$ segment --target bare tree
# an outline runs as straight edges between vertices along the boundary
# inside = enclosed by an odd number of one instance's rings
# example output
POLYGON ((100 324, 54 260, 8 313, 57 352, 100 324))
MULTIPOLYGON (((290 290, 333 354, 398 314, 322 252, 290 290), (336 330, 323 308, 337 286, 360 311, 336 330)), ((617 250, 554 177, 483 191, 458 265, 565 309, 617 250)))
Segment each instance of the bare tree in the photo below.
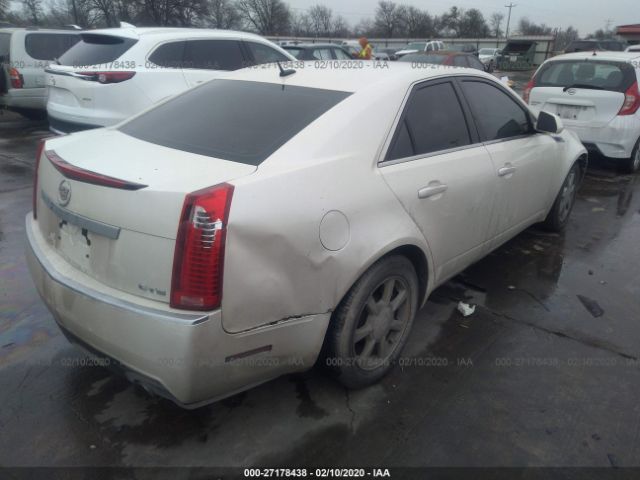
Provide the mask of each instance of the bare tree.
POLYGON ((531 21, 526 17, 522 17, 519 22, 518 27, 520 35, 550 35, 553 33, 553 29, 545 24, 537 24, 531 21))
POLYGON ((411 38, 428 38, 434 35, 433 27, 434 27, 432 18, 426 11, 422 11, 413 6, 400 6, 398 9, 398 13, 400 28, 398 33, 403 36, 411 38))
POLYGON ((232 29, 239 28, 241 21, 240 15, 236 7, 231 0, 209 0, 208 10, 209 12, 209 23, 211 27, 219 29, 232 29))
POLYGON ((558 51, 560 50, 564 50, 571 42, 579 39, 579 33, 573 26, 569 26, 568 28, 564 30, 560 29, 557 31, 554 48, 558 51))
POLYGON ((399 13, 401 13, 396 3, 389 1, 381 0, 378 4, 376 11, 374 23, 375 28, 378 33, 387 38, 393 38, 398 32, 401 26, 399 13))
POLYGON ((7 0, 0 0, 0 19, 5 18, 7 11, 8 13, 9 7, 9 1, 7 0))
POLYGON ((491 15, 490 22, 491 32, 494 37, 499 38, 503 35, 503 31, 501 30, 501 26, 504 19, 504 14, 500 12, 496 12, 491 15))
POLYGON ((308 15, 314 35, 318 37, 324 36, 328 36, 331 34, 332 26, 333 13, 331 9, 322 5, 315 5, 309 9, 308 15))
POLYGON ((28 20, 35 25, 39 25, 41 17, 43 16, 42 0, 21 0, 23 11, 28 20))
POLYGON ((488 36, 490 31, 482 13, 477 9, 473 8, 463 12, 460 19, 459 25, 458 36, 468 38, 483 38, 488 36))
POLYGON ((281 0, 238 0, 237 6, 241 15, 249 27, 264 35, 286 34, 290 30, 291 14, 288 6, 281 0))
POLYGON ((312 28, 311 23, 309 16, 305 13, 298 13, 294 12, 291 16, 290 25, 291 33, 296 36, 305 37, 311 35, 312 28))
POLYGON ((351 36, 351 30, 349 24, 345 18, 339 15, 334 17, 332 28, 332 36, 340 38, 347 37, 351 36))

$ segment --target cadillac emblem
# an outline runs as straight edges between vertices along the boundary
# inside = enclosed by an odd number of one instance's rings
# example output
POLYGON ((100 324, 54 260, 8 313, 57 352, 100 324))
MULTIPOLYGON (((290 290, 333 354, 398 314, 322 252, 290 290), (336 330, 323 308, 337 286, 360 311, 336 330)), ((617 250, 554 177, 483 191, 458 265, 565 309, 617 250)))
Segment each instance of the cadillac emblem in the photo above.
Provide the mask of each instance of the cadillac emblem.
POLYGON ((58 201, 59 205, 63 206, 63 207, 69 204, 71 197, 71 187, 70 183, 66 180, 62 180, 58 188, 58 201))

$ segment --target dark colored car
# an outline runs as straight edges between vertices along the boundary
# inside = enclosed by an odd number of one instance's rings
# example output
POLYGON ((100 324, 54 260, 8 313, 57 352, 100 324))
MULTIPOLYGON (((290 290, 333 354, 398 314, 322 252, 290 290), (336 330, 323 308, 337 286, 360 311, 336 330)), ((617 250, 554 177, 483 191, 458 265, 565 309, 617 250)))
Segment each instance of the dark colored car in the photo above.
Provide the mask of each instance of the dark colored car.
POLYGON ((478 50, 476 46, 472 44, 467 44, 457 45, 453 44, 455 45, 449 45, 449 51, 454 51, 458 52, 467 53, 477 56, 478 54, 478 50))
POLYGON ((576 40, 571 42, 564 51, 566 53, 570 53, 586 51, 624 51, 627 46, 627 43, 612 39, 606 40, 576 40))
POLYGON ((297 45, 288 45, 281 47, 300 60, 348 60, 353 59, 352 55, 339 45, 331 44, 299 44, 297 45))
POLYGON ((484 71, 486 71, 486 67, 475 55, 468 53, 452 51, 439 51, 437 52, 421 53, 405 55, 398 60, 398 61, 425 64, 433 64, 472 68, 484 71))

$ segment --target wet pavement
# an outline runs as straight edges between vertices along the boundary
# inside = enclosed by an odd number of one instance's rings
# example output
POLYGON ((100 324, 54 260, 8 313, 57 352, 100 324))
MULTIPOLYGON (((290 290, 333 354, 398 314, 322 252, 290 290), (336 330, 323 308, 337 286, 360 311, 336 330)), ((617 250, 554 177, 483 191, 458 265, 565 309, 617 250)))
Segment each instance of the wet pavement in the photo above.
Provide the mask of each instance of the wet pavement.
POLYGON ((36 139, 47 135, 46 125, 0 115, 0 466, 246 466, 250 465, 457 466, 640 466, 640 295, 638 243, 640 239, 640 176, 619 175, 613 166, 597 158, 590 167, 565 235, 552 235, 531 228, 438 290, 419 314, 405 352, 403 368, 398 367, 378 385, 359 391, 346 391, 318 368, 303 374, 287 376, 218 403, 193 411, 184 411, 164 400, 151 397, 100 367, 87 366, 84 356, 64 339, 38 297, 27 272, 23 254, 25 243, 23 218, 31 208, 31 187, 36 139), (462 298, 479 305, 474 315, 464 319, 455 309, 462 298))

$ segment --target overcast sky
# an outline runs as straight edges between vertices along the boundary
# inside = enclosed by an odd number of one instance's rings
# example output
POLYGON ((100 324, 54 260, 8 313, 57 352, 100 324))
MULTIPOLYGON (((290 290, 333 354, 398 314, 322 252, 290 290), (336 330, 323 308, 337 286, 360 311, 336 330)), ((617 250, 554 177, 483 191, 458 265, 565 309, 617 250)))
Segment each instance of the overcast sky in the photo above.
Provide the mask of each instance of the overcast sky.
MULTIPOLYGON (((565 28, 572 24, 583 36, 605 26, 609 19, 611 27, 622 24, 640 23, 640 0, 512 0, 517 5, 512 11, 512 25, 517 25, 518 20, 525 16, 537 23, 545 23, 549 26, 565 28)), ((373 18, 377 4, 377 0, 286 0, 293 9, 303 11, 318 3, 328 6, 345 17, 351 24, 356 23, 363 17, 373 18)), ((428 11, 432 14, 441 14, 453 5, 464 9, 479 8, 487 20, 493 12, 503 12, 506 18, 508 10, 504 7, 510 0, 408 0, 395 0, 399 4, 413 5, 428 11)))

